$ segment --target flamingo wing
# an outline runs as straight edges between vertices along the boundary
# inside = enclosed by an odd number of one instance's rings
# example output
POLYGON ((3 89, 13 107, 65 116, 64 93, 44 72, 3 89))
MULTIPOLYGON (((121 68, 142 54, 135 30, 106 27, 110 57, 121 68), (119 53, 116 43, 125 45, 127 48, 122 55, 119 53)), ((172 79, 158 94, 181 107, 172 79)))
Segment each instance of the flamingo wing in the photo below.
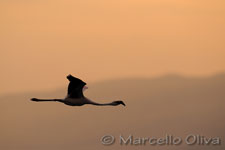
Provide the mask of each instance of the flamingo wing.
POLYGON ((86 84, 85 82, 80 79, 75 77, 71 75, 68 75, 67 78, 70 82, 68 86, 68 97, 73 98, 80 98, 84 97, 83 93, 83 89, 86 84))

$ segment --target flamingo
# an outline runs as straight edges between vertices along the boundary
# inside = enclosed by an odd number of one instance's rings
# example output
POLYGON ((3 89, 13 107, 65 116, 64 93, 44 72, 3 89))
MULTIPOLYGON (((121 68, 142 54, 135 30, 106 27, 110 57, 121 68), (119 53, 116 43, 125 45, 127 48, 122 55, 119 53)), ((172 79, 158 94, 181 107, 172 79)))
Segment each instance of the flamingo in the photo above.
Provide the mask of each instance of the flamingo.
POLYGON ((109 103, 98 103, 91 100, 84 96, 83 91, 87 89, 86 83, 80 79, 75 77, 71 75, 68 75, 67 78, 70 82, 68 86, 68 91, 67 96, 63 99, 43 99, 33 98, 30 100, 37 102, 49 102, 47 101, 54 102, 58 102, 66 104, 64 105, 75 106, 81 106, 87 104, 95 105, 100 106, 116 106, 122 104, 120 105, 126 106, 124 102, 120 100, 111 102, 109 103))

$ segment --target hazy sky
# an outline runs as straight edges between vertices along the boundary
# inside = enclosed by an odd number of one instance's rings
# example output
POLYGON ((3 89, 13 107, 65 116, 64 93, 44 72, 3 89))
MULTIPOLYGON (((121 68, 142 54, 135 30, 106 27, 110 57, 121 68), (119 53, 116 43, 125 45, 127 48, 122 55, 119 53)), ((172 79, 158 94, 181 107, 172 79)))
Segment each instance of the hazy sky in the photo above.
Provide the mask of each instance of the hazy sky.
POLYGON ((149 77, 161 75, 169 73, 177 73, 189 76, 206 76, 225 71, 225 0, 219 0, 115 0, 111 1, 101 0, 12 0, 5 1, 0 1, 0 65, 1 69, 0 82, 0 95, 11 92, 29 91, 53 89, 67 84, 65 76, 70 73, 83 79, 88 82, 92 82, 100 80, 125 77, 149 77))

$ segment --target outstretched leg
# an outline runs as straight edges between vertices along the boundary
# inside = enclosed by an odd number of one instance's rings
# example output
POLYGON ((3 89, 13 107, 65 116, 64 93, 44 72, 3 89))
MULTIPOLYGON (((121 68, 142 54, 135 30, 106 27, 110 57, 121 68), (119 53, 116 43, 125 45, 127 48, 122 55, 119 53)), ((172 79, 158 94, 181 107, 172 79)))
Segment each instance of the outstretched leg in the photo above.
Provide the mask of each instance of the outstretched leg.
POLYGON ((63 102, 63 100, 61 99, 41 99, 33 98, 30 100, 37 102, 41 102, 50 101, 63 102))

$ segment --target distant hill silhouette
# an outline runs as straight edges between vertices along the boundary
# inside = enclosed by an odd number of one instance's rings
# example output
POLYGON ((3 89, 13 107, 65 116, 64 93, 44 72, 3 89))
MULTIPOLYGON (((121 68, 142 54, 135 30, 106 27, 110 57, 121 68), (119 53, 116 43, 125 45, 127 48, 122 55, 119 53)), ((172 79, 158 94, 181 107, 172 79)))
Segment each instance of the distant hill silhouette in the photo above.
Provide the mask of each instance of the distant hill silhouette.
POLYGON ((106 102, 121 98, 126 103, 127 107, 98 107, 94 106, 72 107, 57 103, 52 102, 42 103, 36 103, 29 100, 32 97, 47 98, 60 98, 65 96, 67 87, 51 92, 24 93, 0 97, 0 149, 5 150, 21 149, 22 150, 59 150, 90 149, 94 150, 105 149, 113 150, 118 149, 159 149, 206 150, 220 150, 224 149, 225 131, 225 73, 207 78, 187 78, 174 75, 170 75, 152 79, 140 78, 124 79, 98 82, 90 85, 88 83, 89 88, 85 93, 86 96, 100 102, 106 102), (101 145, 100 138, 107 134, 113 135, 118 139, 120 134, 127 136, 132 133, 135 137, 146 137, 150 136, 163 137, 167 134, 183 137, 189 134, 199 134, 208 137, 220 136, 222 140, 221 146, 189 146, 182 144, 179 146, 151 146, 147 144, 144 146, 120 146, 117 142, 110 146, 101 145))

